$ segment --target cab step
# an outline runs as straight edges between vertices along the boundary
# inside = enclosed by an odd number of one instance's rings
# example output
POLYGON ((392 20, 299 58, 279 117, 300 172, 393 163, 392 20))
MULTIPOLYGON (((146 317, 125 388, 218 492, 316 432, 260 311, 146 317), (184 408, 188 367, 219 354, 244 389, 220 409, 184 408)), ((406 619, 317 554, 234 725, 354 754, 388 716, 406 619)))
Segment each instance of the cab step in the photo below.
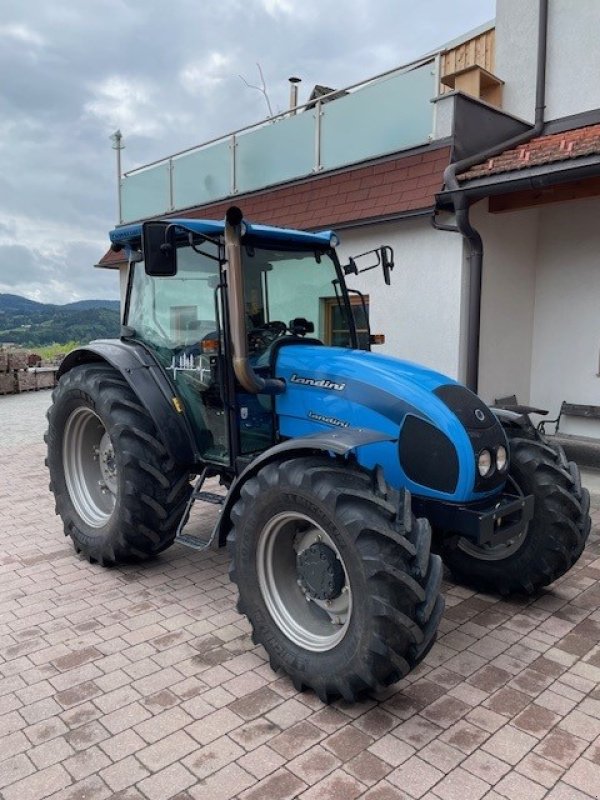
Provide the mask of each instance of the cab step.
POLYGON ((215 493, 206 491, 199 491, 195 498, 195 502, 196 501, 206 502, 215 505, 223 505, 226 496, 215 493))
POLYGON ((189 534, 184 533, 176 537, 174 542, 198 551, 204 550, 208 548, 212 542, 212 537, 207 539, 189 534))

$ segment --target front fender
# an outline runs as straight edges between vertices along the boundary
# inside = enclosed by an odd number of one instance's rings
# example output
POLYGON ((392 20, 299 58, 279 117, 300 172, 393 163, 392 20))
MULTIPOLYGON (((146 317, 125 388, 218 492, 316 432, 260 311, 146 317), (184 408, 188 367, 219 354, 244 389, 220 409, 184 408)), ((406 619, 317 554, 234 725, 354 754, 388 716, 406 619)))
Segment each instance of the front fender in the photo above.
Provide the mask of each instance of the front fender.
POLYGON ((218 540, 219 546, 223 546, 231 526, 229 514, 238 498, 243 484, 264 466, 285 454, 302 455, 321 453, 333 454, 339 457, 347 456, 357 448, 384 441, 395 441, 396 437, 373 430, 358 428, 347 428, 342 430, 334 430, 321 432, 289 439, 275 445, 262 453, 250 463, 236 479, 230 489, 213 533, 213 539, 218 540))
POLYGON ((199 459, 191 427, 185 415, 177 412, 173 404, 173 398, 177 395, 163 369, 147 350, 140 343, 118 340, 96 340, 87 345, 72 351, 64 358, 57 375, 58 379, 73 367, 88 363, 104 362, 109 364, 123 375, 140 402, 149 413, 170 455, 177 463, 191 467, 199 459))
POLYGON ((493 406, 489 408, 496 417, 504 429, 520 429, 527 434, 535 438, 539 438, 536 429, 527 413, 519 413, 506 409, 498 408, 493 406))

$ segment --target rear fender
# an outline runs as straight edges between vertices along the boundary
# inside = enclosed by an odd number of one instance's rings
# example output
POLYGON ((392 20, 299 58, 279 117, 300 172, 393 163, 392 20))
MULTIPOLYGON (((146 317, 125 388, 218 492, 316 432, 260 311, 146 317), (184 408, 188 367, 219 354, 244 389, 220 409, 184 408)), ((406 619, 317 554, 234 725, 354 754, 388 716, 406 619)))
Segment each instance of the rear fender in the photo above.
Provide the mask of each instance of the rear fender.
POLYGON ((535 439, 540 440, 541 438, 527 413, 519 413, 506 409, 491 407, 489 408, 497 418, 504 429, 514 431, 519 430, 524 438, 535 439))
POLYGON ((191 427, 185 415, 177 412, 173 404, 173 398, 177 395, 163 369, 148 351, 138 343, 119 340, 96 340, 85 346, 72 351, 65 357, 58 371, 58 378, 76 366, 88 363, 105 362, 120 372, 136 395, 139 401, 147 410, 161 435, 163 442, 172 458, 179 464, 191 466, 199 460, 191 427))
POLYGON ((224 546, 231 526, 230 512, 240 495, 241 489, 245 482, 252 477, 264 466, 285 456, 301 457, 307 455, 324 454, 332 458, 336 457, 341 458, 348 457, 356 448, 383 441, 395 441, 397 437, 366 429, 348 428, 341 430, 335 430, 308 435, 286 440, 266 450, 250 463, 233 483, 228 494, 213 533, 213 538, 218 541, 219 546, 224 546))

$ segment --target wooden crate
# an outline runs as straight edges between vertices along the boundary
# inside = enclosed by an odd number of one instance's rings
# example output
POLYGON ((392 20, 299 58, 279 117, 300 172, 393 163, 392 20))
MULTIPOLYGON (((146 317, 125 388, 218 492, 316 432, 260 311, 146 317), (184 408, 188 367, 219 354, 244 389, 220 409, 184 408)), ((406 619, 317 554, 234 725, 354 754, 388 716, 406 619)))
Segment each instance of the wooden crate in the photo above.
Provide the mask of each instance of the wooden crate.
POLYGON ((24 370, 16 372, 17 392, 36 390, 36 377, 35 373, 24 370))
POLYGON ((13 350, 8 352, 8 371, 26 370, 28 366, 27 351, 13 350))
POLYGON ((15 392, 15 378, 14 373, 0 373, 0 395, 11 394, 15 392))
POLYGON ((35 374, 36 384, 36 389, 42 389, 53 388, 55 385, 55 377, 56 373, 52 370, 45 370, 41 371, 37 370, 35 374))

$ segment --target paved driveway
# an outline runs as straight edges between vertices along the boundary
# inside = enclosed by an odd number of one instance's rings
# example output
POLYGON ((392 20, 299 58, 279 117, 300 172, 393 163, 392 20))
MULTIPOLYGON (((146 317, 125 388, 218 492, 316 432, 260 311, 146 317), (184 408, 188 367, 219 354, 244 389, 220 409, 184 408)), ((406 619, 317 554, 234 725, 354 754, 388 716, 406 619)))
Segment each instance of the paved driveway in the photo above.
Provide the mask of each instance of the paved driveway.
MULTIPOLYGON (((54 514, 39 436, 47 393, 16 398, 0 398, 0 796, 5 800, 133 798, 194 800, 240 797, 246 800, 273 800, 296 797, 327 800, 426 798, 469 800, 488 798, 575 800, 600 795, 600 508, 594 511, 595 528, 587 552, 570 575, 536 598, 502 601, 446 583, 447 610, 438 642, 422 666, 381 698, 350 707, 341 702, 326 708, 312 693, 297 694, 288 679, 271 672, 262 649, 253 646, 246 621, 237 614, 224 553, 198 554, 176 545, 150 565, 104 570, 76 557, 54 514), (17 408, 18 440, 4 427, 17 408)), ((196 528, 210 524, 208 516, 196 515, 196 528)))

